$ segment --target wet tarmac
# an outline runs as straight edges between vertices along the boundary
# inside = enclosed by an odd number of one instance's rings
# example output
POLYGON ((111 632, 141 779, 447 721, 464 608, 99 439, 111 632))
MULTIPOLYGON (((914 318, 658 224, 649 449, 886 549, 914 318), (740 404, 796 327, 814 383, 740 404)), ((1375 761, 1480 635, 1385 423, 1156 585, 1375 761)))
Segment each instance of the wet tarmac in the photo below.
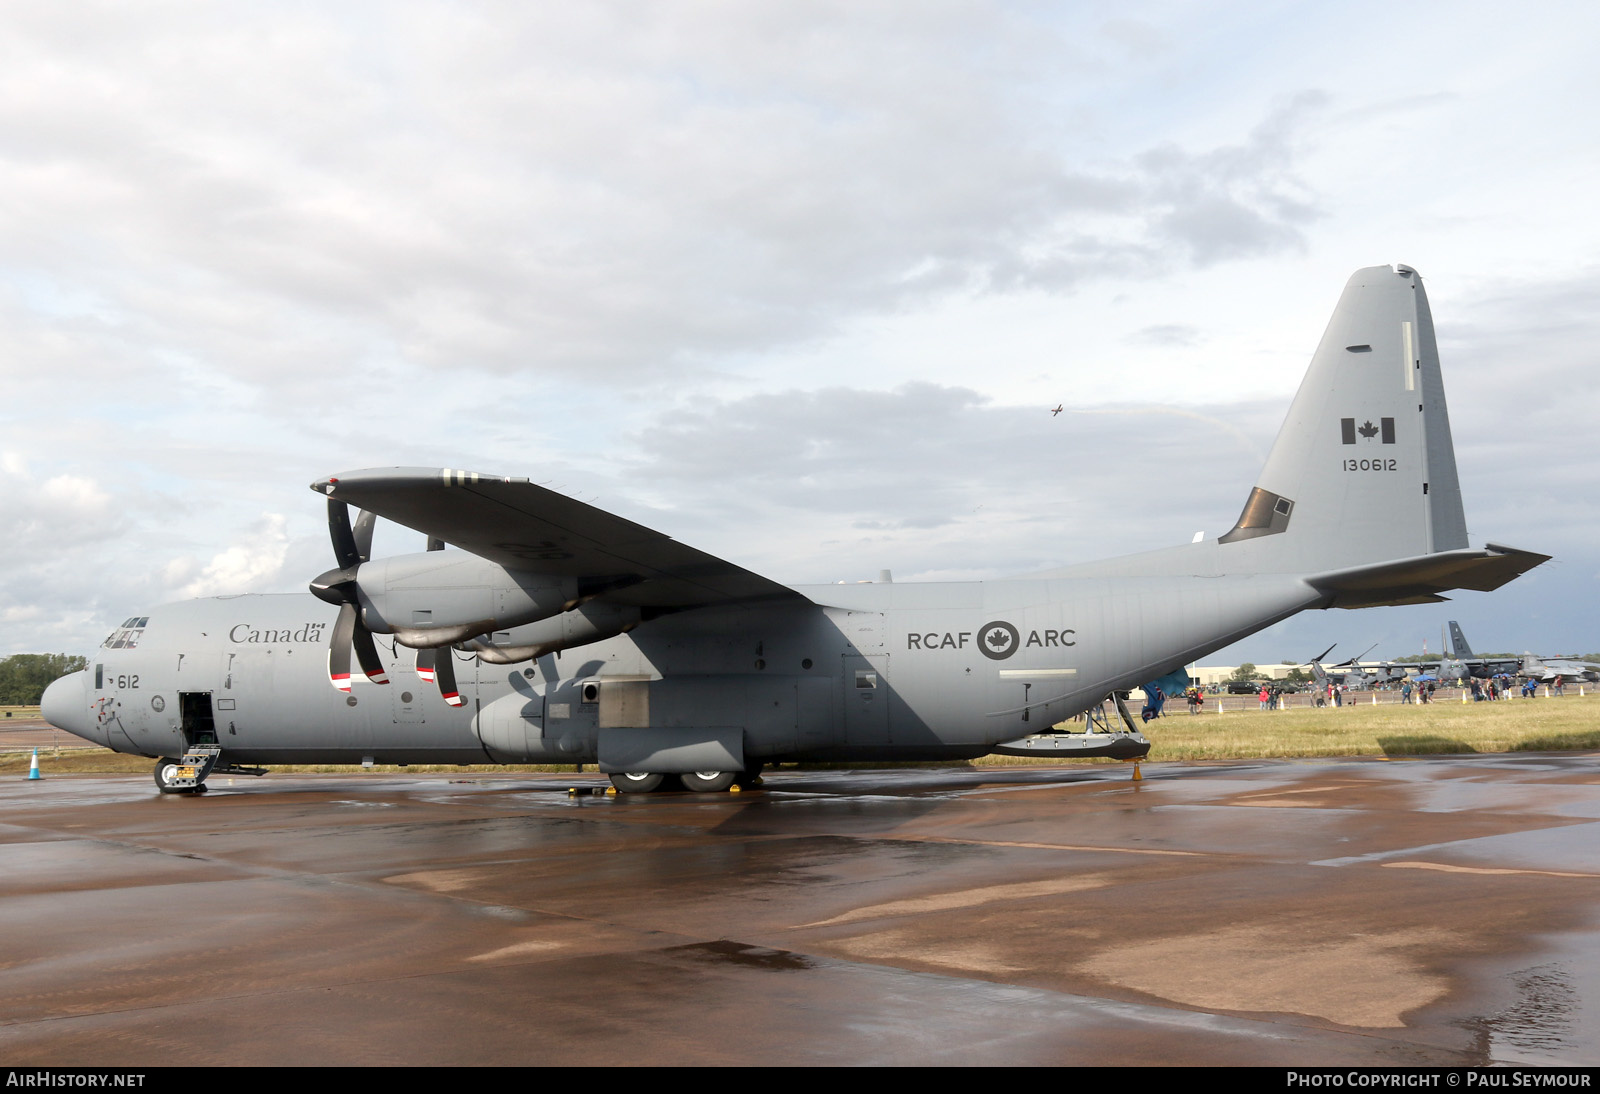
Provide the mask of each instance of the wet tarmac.
POLYGON ((875 770, 770 774, 762 791, 730 795, 567 796, 567 786, 603 786, 597 775, 215 777, 205 797, 159 797, 148 777, 60 777, 0 784, 0 1058, 10 1065, 299 1064, 1377 1064, 1600 1063, 1600 756, 1563 754, 1393 760, 1151 764, 1136 784, 1128 767, 875 770))

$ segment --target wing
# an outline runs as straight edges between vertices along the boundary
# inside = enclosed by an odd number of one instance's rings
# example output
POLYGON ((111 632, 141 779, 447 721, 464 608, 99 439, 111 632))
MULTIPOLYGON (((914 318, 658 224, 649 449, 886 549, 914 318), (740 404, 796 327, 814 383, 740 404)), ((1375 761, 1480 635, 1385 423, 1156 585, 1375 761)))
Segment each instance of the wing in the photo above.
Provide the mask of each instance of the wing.
POLYGON ((314 490, 446 542, 515 571, 577 578, 581 590, 615 604, 666 611, 750 601, 808 602, 799 593, 759 575, 678 542, 665 535, 522 479, 445 469, 393 468, 350 472, 311 484, 314 490))

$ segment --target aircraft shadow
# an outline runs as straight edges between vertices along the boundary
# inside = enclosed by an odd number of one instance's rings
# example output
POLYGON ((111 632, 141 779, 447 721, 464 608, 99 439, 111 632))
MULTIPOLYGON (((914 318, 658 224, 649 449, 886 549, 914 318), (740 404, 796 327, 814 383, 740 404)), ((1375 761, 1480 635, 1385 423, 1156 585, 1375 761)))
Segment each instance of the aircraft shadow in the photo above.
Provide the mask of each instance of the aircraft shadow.
POLYGON ((1469 754, 1475 754, 1478 750, 1463 741, 1443 736, 1426 734, 1406 734, 1381 737, 1377 741, 1385 755, 1469 754))

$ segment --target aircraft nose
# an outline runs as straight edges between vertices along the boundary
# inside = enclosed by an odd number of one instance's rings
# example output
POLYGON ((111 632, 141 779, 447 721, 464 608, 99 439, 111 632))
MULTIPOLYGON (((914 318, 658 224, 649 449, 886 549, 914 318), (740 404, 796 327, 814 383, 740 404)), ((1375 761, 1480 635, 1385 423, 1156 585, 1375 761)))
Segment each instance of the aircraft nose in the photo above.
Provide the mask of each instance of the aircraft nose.
POLYGON ((80 670, 57 679, 47 687, 41 700, 41 712, 46 721, 57 728, 97 743, 105 743, 96 736, 96 726, 89 713, 87 701, 87 688, 88 672, 80 670))

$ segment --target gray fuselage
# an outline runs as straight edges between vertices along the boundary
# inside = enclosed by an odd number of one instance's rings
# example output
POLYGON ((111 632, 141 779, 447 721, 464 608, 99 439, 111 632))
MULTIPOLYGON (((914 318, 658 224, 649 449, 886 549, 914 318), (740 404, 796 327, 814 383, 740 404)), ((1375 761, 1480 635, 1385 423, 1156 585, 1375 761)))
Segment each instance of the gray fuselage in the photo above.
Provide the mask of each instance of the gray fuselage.
POLYGON ((796 588, 809 601, 696 610, 655 619, 631 633, 518 665, 498 666, 455 652, 463 707, 451 708, 416 676, 411 650, 379 644, 392 683, 380 687, 359 679, 348 696, 329 686, 325 659, 334 610, 310 595, 252 595, 194 600, 153 609, 131 648, 101 648, 87 671, 53 684, 46 715, 58 725, 114 750, 154 757, 180 755, 201 731, 196 712, 209 710, 217 742, 233 763, 597 762, 599 736, 608 728, 737 732, 749 760, 970 758, 1098 705, 1112 690, 1136 686, 1318 601, 1321 594, 1289 575, 1219 576, 1048 578, 985 582, 835 585, 796 588))

